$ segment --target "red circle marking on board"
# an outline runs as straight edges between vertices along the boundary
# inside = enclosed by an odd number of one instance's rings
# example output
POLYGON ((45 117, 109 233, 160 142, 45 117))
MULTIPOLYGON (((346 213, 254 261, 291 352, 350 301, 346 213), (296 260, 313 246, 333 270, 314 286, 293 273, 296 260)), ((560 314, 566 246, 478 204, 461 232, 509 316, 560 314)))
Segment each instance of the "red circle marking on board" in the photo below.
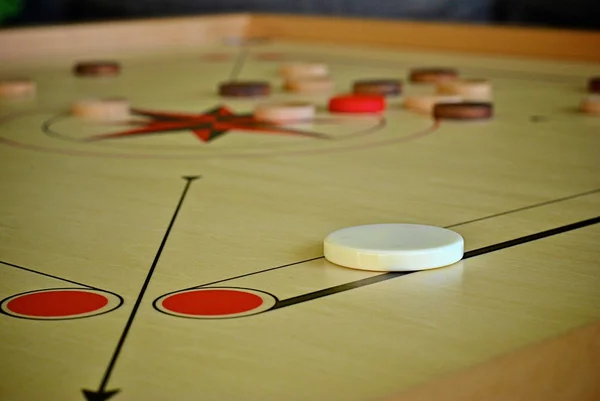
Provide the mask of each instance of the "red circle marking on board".
POLYGON ((46 318, 55 317, 66 317, 80 315, 97 311, 101 309, 107 305, 109 301, 105 296, 96 293, 83 290, 49 290, 23 294, 14 298, 7 303, 5 307, 9 311, 22 316, 31 317, 42 317, 46 318))
POLYGON ((380 112, 385 109, 385 99, 383 96, 373 95, 339 95, 330 99, 329 104, 329 109, 331 112, 354 113, 369 113, 380 112))
POLYGON ((164 299, 161 304, 164 309, 174 313, 195 316, 222 316, 238 314, 250 311, 260 307, 264 302, 262 298, 258 295, 244 291, 233 289, 199 289, 199 290, 173 294, 164 299))

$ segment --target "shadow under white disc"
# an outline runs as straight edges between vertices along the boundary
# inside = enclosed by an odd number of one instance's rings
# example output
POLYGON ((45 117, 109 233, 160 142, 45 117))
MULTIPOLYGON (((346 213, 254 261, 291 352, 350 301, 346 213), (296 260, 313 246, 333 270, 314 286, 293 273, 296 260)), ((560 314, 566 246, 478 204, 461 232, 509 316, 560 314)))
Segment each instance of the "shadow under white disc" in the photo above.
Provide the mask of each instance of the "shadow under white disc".
POLYGON ((324 239, 324 257, 332 263, 349 268, 372 271, 411 271, 431 269, 450 265, 461 260, 464 253, 464 240, 458 233, 444 228, 424 225, 406 224, 373 224, 346 228, 331 233, 324 239))

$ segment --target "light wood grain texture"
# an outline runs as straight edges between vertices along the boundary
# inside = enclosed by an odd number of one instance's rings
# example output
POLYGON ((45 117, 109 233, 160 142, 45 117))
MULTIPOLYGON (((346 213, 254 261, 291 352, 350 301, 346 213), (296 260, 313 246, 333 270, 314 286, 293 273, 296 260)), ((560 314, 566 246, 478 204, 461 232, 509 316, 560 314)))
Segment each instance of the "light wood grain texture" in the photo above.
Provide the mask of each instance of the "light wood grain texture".
MULTIPOLYGON (((600 223, 474 256, 446 268, 410 274, 242 318, 218 320, 186 319, 159 312, 152 304, 167 293, 201 285, 253 288, 287 300, 377 277, 375 273, 340 268, 322 259, 322 239, 331 231, 358 224, 404 222, 450 227, 464 237, 467 253, 600 216, 600 119, 576 111, 589 77, 598 70, 598 63, 515 58, 471 53, 433 52, 425 45, 409 49, 391 42, 380 48, 350 44, 303 43, 265 19, 262 32, 251 29, 245 16, 187 20, 182 26, 202 34, 189 39, 171 20, 3 32, 0 39, 33 44, 24 51, 1 49, 11 59, 0 64, 0 76, 28 75, 38 83, 38 98, 27 101, 0 100, 0 300, 33 290, 90 285, 123 297, 124 305, 108 314, 67 321, 38 321, 0 315, 0 398, 13 401, 82 400, 81 388, 97 390, 162 242, 189 175, 203 176, 192 184, 163 249, 106 389, 121 389, 110 401, 218 400, 365 401, 399 396, 401 400, 439 399, 462 401, 476 394, 488 399, 547 399, 548 380, 585 399, 597 390, 596 378, 588 368, 597 365, 597 323, 600 319, 600 223), (300 96, 281 91, 280 62, 309 60, 327 63, 337 92, 346 92, 357 78, 405 78, 414 65, 452 65, 464 76, 488 78, 493 84, 495 117, 484 122, 437 122, 401 108, 401 98, 390 98, 384 117, 331 115, 326 110, 329 95, 300 96), (201 142, 190 129, 116 140, 86 141, 89 137, 136 127, 132 122, 95 123, 65 115, 73 101, 84 97, 125 96, 136 108, 198 114, 222 104, 237 113, 250 113, 261 99, 228 99, 217 96, 217 83, 233 78, 270 80, 274 89, 269 101, 306 100, 317 105, 318 120, 293 127, 328 134, 331 140, 233 130, 209 143, 201 142), (70 50, 61 38, 86 29, 106 54, 119 55, 123 73, 114 79, 80 79, 71 74, 72 62, 95 48, 85 43, 70 50), (230 23, 237 27, 235 35, 269 35, 273 41, 240 47, 218 45, 230 23), (105 41, 110 30, 140 33, 129 42, 105 41), (556 379, 566 366, 556 366, 563 354, 573 371, 556 379), (551 339, 586 325, 590 328, 552 343, 551 339), (50 53, 38 46, 56 49, 49 64, 50 53), (48 44, 40 40, 49 31, 48 44)), ((305 21, 306 41, 324 20, 296 19, 293 28, 305 21)), ((432 87, 405 84, 404 94, 429 93, 432 87)), ((370 37, 382 37, 379 28, 369 22, 363 28, 370 37)))

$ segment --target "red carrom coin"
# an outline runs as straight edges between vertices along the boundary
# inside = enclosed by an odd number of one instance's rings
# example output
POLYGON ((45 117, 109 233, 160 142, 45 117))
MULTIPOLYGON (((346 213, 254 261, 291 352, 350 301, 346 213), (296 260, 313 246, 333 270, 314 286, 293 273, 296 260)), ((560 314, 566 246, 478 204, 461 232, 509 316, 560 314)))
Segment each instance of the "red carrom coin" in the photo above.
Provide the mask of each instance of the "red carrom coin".
POLYGON ((460 102, 456 103, 439 103, 434 106, 433 111, 433 117, 436 119, 465 120, 478 120, 491 118, 493 114, 493 105, 488 102, 460 102))
POLYGON ((86 61, 77 63, 74 67, 74 71, 75 75, 80 76, 115 76, 119 74, 121 68, 119 63, 115 61, 86 61))
POLYGON ((341 95, 331 98, 329 102, 329 112, 346 113, 375 113, 383 111, 386 105, 384 96, 378 95, 341 95))
POLYGON ((592 77, 589 81, 588 89, 590 93, 600 93, 600 76, 596 77, 592 77))

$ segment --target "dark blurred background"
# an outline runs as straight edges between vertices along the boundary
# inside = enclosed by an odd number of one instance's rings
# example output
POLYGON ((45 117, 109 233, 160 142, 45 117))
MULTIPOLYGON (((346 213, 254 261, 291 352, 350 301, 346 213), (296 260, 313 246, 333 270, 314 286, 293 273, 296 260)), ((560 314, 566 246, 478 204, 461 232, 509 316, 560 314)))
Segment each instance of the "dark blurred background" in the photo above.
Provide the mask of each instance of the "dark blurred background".
POLYGON ((7 27, 131 19, 154 17, 167 17, 209 14, 245 12, 278 13, 311 15, 340 16, 421 21, 455 22, 485 24, 533 26, 593 30, 600 30, 600 0, 0 0, 0 27, 7 27))

